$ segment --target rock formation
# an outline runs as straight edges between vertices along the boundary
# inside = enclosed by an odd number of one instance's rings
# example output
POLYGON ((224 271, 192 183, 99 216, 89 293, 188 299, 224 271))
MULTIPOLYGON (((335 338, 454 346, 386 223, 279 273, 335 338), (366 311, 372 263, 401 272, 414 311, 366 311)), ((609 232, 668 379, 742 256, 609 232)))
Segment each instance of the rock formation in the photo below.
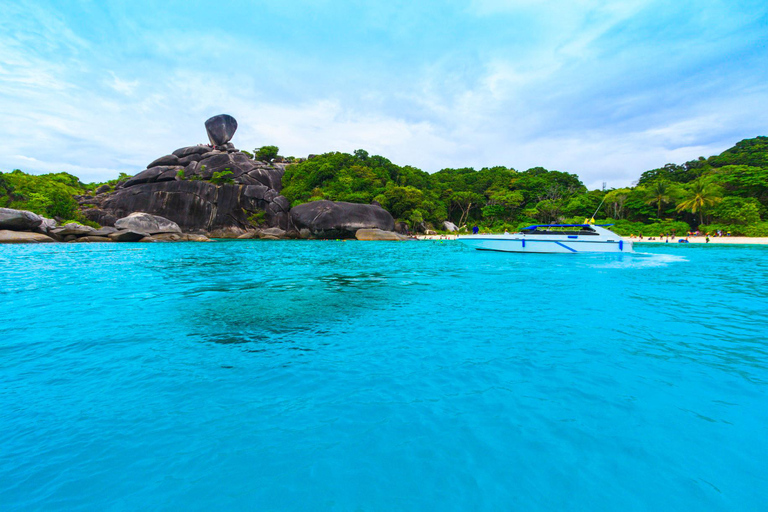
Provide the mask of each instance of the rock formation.
MULTIPOLYGON (((180 148, 151 162, 146 169, 120 184, 114 192, 100 190, 96 196, 82 196, 78 198, 83 216, 101 225, 121 228, 117 221, 137 212, 160 216, 175 223, 182 233, 202 233, 211 237, 244 238, 353 238, 358 230, 366 228, 390 231, 394 230, 394 218, 378 204, 370 205, 323 201, 300 205, 291 210, 289 201, 280 194, 286 164, 257 161, 237 149, 230 141, 237 128, 237 121, 227 114, 209 118, 205 125, 211 145, 197 145, 180 148)), ((134 238, 140 234, 153 235, 144 227, 134 224, 130 229, 135 235, 110 233, 105 235, 113 239, 134 238)))
POLYGON ((98 229, 77 223, 68 223, 57 228, 55 222, 27 211, 0 208, 0 243, 84 242, 139 242, 186 241, 211 241, 203 235, 182 234, 180 227, 168 219, 144 213, 134 213, 115 222, 118 227, 103 227, 98 229), (22 229, 2 229, 4 228, 24 228, 22 229), (40 230, 46 230, 45 234, 40 230))
POLYGON ((230 140, 238 125, 232 116, 219 115, 206 121, 206 129, 212 145, 200 145, 184 147, 152 161, 147 168, 121 184, 114 193, 101 193, 93 197, 80 197, 81 211, 85 217, 101 225, 112 226, 119 219, 135 212, 143 212, 161 216, 175 222, 184 232, 207 233, 220 236, 236 236, 256 228, 278 227, 284 230, 290 229, 289 202, 280 193, 285 164, 273 164, 254 160, 234 147, 230 140))

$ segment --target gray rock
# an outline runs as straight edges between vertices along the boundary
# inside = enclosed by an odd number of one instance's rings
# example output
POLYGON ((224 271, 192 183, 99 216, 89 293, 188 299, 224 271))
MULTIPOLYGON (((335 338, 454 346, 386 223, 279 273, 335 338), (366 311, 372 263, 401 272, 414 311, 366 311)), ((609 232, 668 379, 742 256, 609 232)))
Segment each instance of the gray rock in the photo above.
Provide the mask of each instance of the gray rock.
POLYGON ((242 234, 246 233, 246 230, 242 228, 231 226, 222 228, 210 231, 207 235, 208 237, 213 238, 234 239, 239 238, 242 234))
POLYGON ((272 203, 278 207, 282 211, 287 213, 290 209, 290 204, 288 200, 284 196, 280 195, 275 197, 272 203))
POLYGON ((56 241, 54 239, 44 234, 38 233, 27 232, 7 230, 0 230, 0 244, 31 243, 51 243, 56 241))
POLYGON ((201 159, 209 158, 209 157, 222 154, 226 154, 228 153, 224 152, 218 150, 212 149, 209 146, 209 151, 205 153, 201 154, 201 159))
POLYGON ((458 227, 453 223, 449 221, 443 221, 443 226, 446 231, 453 232, 458 231, 458 227))
POLYGON ((49 232, 59 237, 64 237, 73 236, 77 237, 91 235, 96 231, 94 228, 76 223, 69 223, 60 227, 54 228, 49 232))
POLYGON ((178 159, 178 164, 180 165, 187 166, 188 164, 192 162, 196 162, 200 161, 203 157, 203 155, 199 154, 194 154, 178 159))
POLYGON ((205 123, 205 127, 211 144, 215 146, 223 146, 231 140, 237 128, 237 121, 231 116, 226 114, 222 114, 210 118, 205 123))
POLYGON ((151 235, 161 233, 182 233, 181 228, 174 222, 163 217, 141 212, 135 212, 124 218, 119 219, 115 223, 115 227, 120 230, 131 230, 137 232, 150 234, 151 235))
POLYGON ((279 228, 267 228, 265 229, 261 229, 256 231, 258 237, 262 239, 269 238, 277 239, 281 239, 286 237, 286 231, 279 228))
POLYGON ((385 231, 378 229, 358 229, 354 237, 362 241, 401 241, 406 240, 408 238, 393 231, 385 231))
POLYGON ((123 183, 123 188, 128 188, 139 184, 153 182, 157 181, 158 177, 167 171, 171 170, 180 169, 180 167, 174 166, 156 166, 147 169, 137 174, 123 183))
POLYGON ((397 222, 395 226, 395 231, 400 234, 408 234, 409 232, 409 228, 407 223, 405 222, 397 222))
POLYGON ((264 185, 279 192, 282 190, 282 178, 284 173, 276 168, 266 167, 259 167, 247 172, 248 176, 252 177, 264 185))
POLYGON ((96 223, 102 226, 113 226, 115 221, 118 220, 116 216, 110 212, 99 208, 87 208, 81 210, 81 214, 88 220, 96 223))
POLYGON ((171 242, 182 241, 205 242, 211 241, 209 238, 203 235, 196 234, 170 233, 162 233, 160 234, 153 235, 149 237, 156 241, 166 241, 171 242))
POLYGON ((174 155, 181 159, 182 158, 192 155, 201 155, 209 152, 213 149, 209 146, 205 145, 197 145, 193 146, 185 147, 178 149, 172 153, 174 155))
POLYGON ((0 208, 0 229, 4 230, 25 231, 30 231, 39 227, 42 223, 44 218, 41 216, 32 212, 24 210, 18 210, 6 208, 0 208))
POLYGON ((394 220, 390 213, 378 206, 343 202, 315 201, 293 207, 290 211, 290 217, 293 225, 300 233, 306 228, 312 237, 321 238, 353 238, 359 229, 379 229, 383 231, 394 231, 394 220))
POLYGON ((97 194, 101 194, 109 192, 111 189, 110 185, 105 185, 107 184, 100 186, 96 191, 97 194))
POLYGON ((120 230, 116 232, 109 235, 110 239, 116 242, 136 242, 146 237, 151 236, 147 233, 139 232, 131 230, 126 229, 124 230, 120 230))
POLYGON ((106 236, 96 236, 90 235, 88 236, 79 237, 73 241, 78 242, 83 242, 98 243, 109 242, 113 242, 115 241, 106 236))
POLYGON ((168 181, 172 181, 177 179, 178 174, 181 169, 177 167, 174 167, 162 173, 156 178, 156 182, 168 181))
POLYGON ((234 171, 235 163, 229 154, 222 153, 199 161, 199 164, 201 168, 201 173, 204 179, 210 179, 214 172, 222 172, 226 170, 234 171))
POLYGON ((105 226, 90 233, 88 236, 107 237, 108 235, 118 231, 115 227, 105 226))
POLYGON ((34 231, 41 233, 46 234, 59 225, 54 219, 43 218, 42 222, 34 231))
POLYGON ((146 167, 150 168, 158 166, 171 166, 179 164, 179 157, 173 154, 169 154, 171 155, 166 155, 159 158, 155 160, 146 167))

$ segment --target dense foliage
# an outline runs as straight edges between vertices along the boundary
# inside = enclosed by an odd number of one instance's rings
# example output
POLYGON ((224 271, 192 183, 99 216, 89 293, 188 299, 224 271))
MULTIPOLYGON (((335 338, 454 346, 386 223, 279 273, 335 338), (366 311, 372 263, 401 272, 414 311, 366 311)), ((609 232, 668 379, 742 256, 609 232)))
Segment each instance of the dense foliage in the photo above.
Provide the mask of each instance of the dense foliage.
POLYGON ((67 173, 59 173, 36 176, 27 174, 19 170, 8 173, 0 173, 0 207, 28 210, 50 218, 58 218, 68 220, 81 220, 78 211, 78 204, 73 196, 82 194, 86 192, 86 186, 81 183, 78 178, 67 173))
POLYGON ((398 219, 417 229, 431 226, 440 229, 446 219, 460 226, 477 225, 489 230, 517 229, 523 224, 558 222, 582 222, 591 217, 601 204, 599 218, 616 222, 616 230, 623 233, 654 235, 671 231, 682 233, 693 229, 729 231, 733 234, 768 235, 768 189, 768 136, 743 141, 720 155, 691 161, 681 165, 671 164, 643 173, 635 187, 588 191, 576 175, 537 167, 520 172, 508 167, 445 169, 431 175, 411 166, 399 166, 380 156, 370 156, 366 151, 358 150, 354 154, 326 153, 288 167, 283 182, 285 187, 283 193, 293 205, 320 199, 366 203, 377 201, 398 219))

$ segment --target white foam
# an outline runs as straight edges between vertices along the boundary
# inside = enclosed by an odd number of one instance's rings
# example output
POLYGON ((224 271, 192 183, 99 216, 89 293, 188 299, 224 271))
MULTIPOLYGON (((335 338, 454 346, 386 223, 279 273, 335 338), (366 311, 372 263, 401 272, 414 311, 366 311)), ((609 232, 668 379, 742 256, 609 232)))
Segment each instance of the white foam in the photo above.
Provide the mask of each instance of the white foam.
POLYGON ((620 255, 620 259, 616 259, 612 261, 604 262, 592 266, 595 268, 643 268, 664 267, 675 263, 686 262, 689 260, 683 256, 672 254, 644 253, 634 253, 620 255))

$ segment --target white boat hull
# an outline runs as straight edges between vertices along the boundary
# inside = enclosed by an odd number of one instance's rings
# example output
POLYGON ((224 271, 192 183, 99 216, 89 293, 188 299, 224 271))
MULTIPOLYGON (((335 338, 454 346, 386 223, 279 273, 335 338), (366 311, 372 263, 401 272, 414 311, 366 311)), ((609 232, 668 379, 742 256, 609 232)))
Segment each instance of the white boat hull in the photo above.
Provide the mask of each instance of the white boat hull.
POLYGON ((589 252, 612 253, 633 252, 632 242, 620 240, 616 241, 595 241, 563 240, 545 240, 540 236, 535 239, 527 238, 516 238, 500 239, 484 237, 460 236, 457 240, 475 249, 491 251, 533 253, 570 253, 589 252))
POLYGON ((599 226, 590 226, 591 234, 529 234, 521 233, 498 235, 466 235, 457 237, 458 241, 478 250, 526 253, 622 253, 633 252, 633 243, 623 239, 611 231, 599 226))

